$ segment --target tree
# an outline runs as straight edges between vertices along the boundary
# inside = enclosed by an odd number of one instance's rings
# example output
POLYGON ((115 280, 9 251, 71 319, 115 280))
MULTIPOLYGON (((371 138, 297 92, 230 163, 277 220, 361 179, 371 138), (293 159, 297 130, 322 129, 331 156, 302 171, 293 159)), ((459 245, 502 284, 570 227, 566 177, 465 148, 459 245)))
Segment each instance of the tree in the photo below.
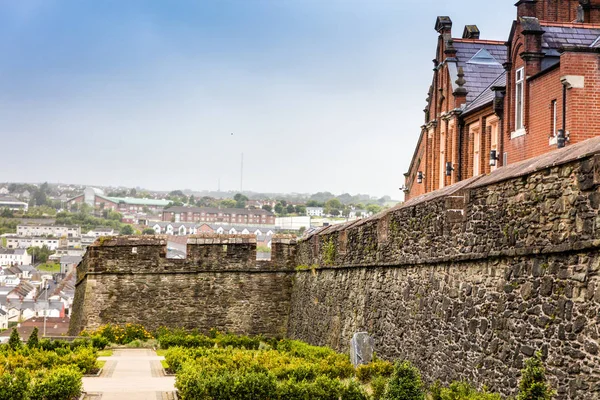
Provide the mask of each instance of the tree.
POLYGON ((8 344, 9 346, 12 350, 16 350, 20 348, 22 344, 19 334, 15 328, 13 328, 13 329, 10 336, 8 344))
POLYGON ((134 188, 132 188, 129 193, 129 196, 134 197, 138 196, 137 195, 137 190, 134 188))
POLYGON ((337 209, 332 209, 330 213, 333 216, 338 216, 340 215, 340 211, 337 209))
POLYGON ((262 206, 262 209, 267 211, 270 212, 273 210, 272 206, 267 204, 266 204, 262 206))
POLYGON ((121 228, 120 233, 122 235, 132 235, 134 234, 134 230, 132 226, 130 225, 126 225, 121 228))
POLYGON ((27 344, 28 347, 31 348, 36 348, 39 346, 38 329, 39 328, 35 327, 34 328, 28 339, 27 344))
POLYGON ((142 232, 143 235, 154 235, 156 233, 154 229, 150 228, 145 228, 142 232))
POLYGON ((27 249, 27 253, 32 256, 33 260, 33 262, 46 263, 50 255, 54 254, 54 251, 50 250, 46 245, 41 246, 43 247, 31 247, 27 249))
POLYGON ((275 206, 274 211, 278 214, 282 214, 284 210, 283 205, 281 203, 277 203, 275 206))
POLYGON ((300 215, 306 215, 306 206, 300 205, 298 205, 294 208, 296 209, 296 213, 300 215))
POLYGON ((323 205, 324 204, 315 200, 308 200, 306 204, 307 207, 322 207, 323 205))
POLYGON ((186 195, 180 190, 174 190, 169 193, 169 196, 174 197, 182 197, 186 195))
POLYGON ((376 204, 370 204, 366 206, 366 210, 373 214, 376 214, 382 211, 382 207, 376 204))
POLYGON ((517 400, 551 400, 555 393, 546 381, 545 370, 541 358, 541 352, 538 351, 534 356, 525 361, 525 367, 522 371, 521 380, 519 384, 519 392, 517 396, 517 400))
POLYGON ((332 209, 335 209, 340 210, 343 206, 341 202, 337 199, 334 198, 329 200, 325 203, 325 207, 332 209))
POLYGON ((9 218, 13 218, 14 216, 14 212, 11 210, 7 208, 4 208, 0 214, 0 217, 9 218))
POLYGON ((291 213, 290 214, 295 212, 295 208, 292 204, 288 204, 290 205, 287 205, 287 213, 291 213))
POLYGON ((223 199, 225 200, 221 200, 220 205, 225 208, 235 208, 237 204, 238 203, 234 200, 230 199, 223 199))

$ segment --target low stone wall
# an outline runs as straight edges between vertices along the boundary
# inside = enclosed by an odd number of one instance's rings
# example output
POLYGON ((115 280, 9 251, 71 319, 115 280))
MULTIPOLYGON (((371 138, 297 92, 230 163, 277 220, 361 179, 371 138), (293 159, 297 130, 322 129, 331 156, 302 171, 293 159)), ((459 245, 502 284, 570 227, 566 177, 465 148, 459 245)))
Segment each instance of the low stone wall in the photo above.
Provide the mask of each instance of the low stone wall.
POLYGON ((78 279, 69 333, 74 335, 85 329, 93 329, 106 323, 139 323, 151 330, 161 326, 195 328, 206 331, 212 328, 244 334, 285 335, 291 295, 293 269, 288 258, 294 256, 294 241, 288 238, 273 238, 273 260, 256 261, 256 238, 243 235, 203 235, 189 237, 186 259, 166 259, 166 236, 104 238, 91 246, 78 269, 78 279))
POLYGON ((507 395, 515 393, 519 372, 525 358, 542 351, 559 398, 595 399, 600 397, 600 359, 598 355, 600 304, 600 218, 598 212, 600 205, 600 139, 594 139, 529 161, 502 168, 489 175, 475 178, 414 199, 395 209, 367 220, 327 228, 300 242, 297 250, 298 270, 293 291, 288 336, 346 351, 352 334, 364 330, 374 335, 377 354, 388 359, 406 358, 415 363, 429 381, 466 379, 477 385, 486 385, 507 395))

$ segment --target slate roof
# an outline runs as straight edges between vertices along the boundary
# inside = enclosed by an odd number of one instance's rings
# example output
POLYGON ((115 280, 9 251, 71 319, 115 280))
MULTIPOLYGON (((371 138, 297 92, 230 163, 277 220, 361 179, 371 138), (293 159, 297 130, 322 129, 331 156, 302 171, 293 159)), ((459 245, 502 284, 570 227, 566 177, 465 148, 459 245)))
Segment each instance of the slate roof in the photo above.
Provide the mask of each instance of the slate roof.
POLYGON ((491 89, 496 86, 506 86, 506 72, 504 72, 483 91, 481 93, 478 97, 468 104, 463 113, 464 114, 477 109, 488 104, 492 102, 494 98, 494 91, 491 89))
POLYGON ((221 213, 224 215, 228 214, 245 215, 266 215, 273 216, 274 214, 265 210, 261 209, 255 209, 221 208, 223 209, 206 207, 208 208, 193 207, 175 206, 164 210, 165 212, 188 213, 188 212, 199 213, 203 212, 207 214, 217 214, 221 213))
POLYGON ((542 21, 539 22, 545 32, 542 37, 542 47, 545 53, 564 47, 592 47, 596 48, 600 47, 599 41, 600 35, 600 27, 585 27, 583 26, 579 27, 571 25, 558 26, 555 24, 546 24, 542 21))
POLYGON ((466 84, 463 86, 468 90, 467 100, 467 104, 473 101, 501 75, 505 71, 502 65, 506 60, 506 46, 501 42, 496 42, 480 40, 457 39, 453 39, 453 45, 457 52, 457 64, 464 69, 466 84), (481 59, 473 59, 484 48, 497 62, 493 63, 488 60, 481 62, 481 59))

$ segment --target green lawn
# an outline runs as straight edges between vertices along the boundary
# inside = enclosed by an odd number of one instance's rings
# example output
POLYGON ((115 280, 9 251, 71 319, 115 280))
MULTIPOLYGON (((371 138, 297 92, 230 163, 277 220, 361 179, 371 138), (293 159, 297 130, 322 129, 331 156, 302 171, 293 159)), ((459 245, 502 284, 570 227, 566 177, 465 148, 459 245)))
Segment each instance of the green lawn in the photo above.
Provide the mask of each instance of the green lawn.
POLYGON ((109 357, 113 355, 113 351, 111 350, 101 350, 99 351, 98 352, 98 357, 109 357))
POLYGON ((54 263, 44 263, 46 264, 41 264, 36 268, 40 271, 47 272, 56 273, 60 272, 60 264, 54 263))

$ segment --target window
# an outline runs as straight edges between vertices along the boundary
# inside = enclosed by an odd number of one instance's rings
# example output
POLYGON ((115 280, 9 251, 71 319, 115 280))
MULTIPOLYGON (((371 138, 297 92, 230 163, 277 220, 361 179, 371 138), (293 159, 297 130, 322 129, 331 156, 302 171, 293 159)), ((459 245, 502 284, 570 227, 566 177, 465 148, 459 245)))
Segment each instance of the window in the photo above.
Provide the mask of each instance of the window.
POLYGON ((524 68, 521 68, 516 71, 515 102, 516 108, 515 121, 515 130, 520 130, 524 129, 524 68))

